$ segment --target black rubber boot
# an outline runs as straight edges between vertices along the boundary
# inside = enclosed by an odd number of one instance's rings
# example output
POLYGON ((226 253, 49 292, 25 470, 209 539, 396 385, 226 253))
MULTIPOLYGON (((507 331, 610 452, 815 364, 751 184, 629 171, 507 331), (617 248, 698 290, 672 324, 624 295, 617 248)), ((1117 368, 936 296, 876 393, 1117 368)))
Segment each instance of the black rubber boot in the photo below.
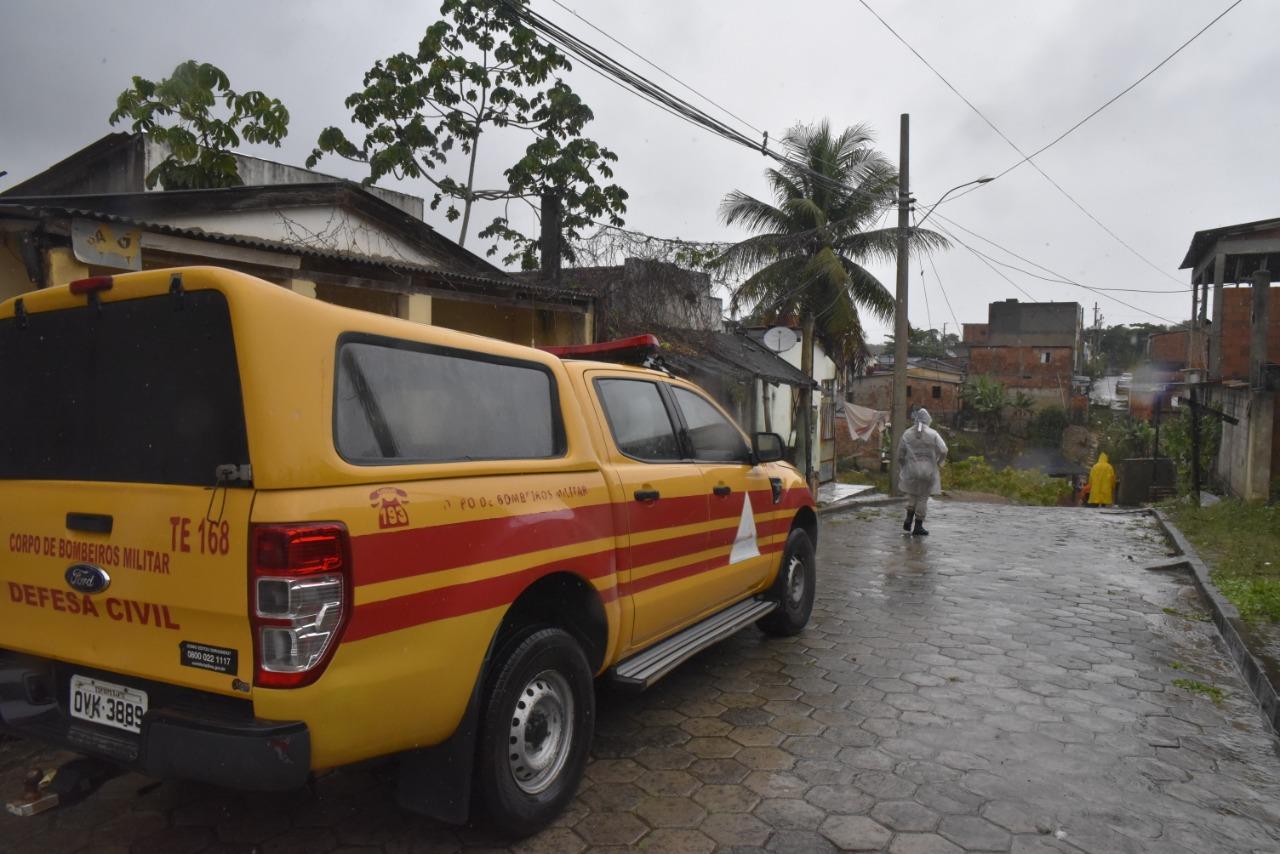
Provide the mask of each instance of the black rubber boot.
POLYGON ((919 517, 914 520, 914 529, 912 532, 913 535, 926 536, 930 533, 923 527, 923 517, 919 517))
POLYGON ((907 510, 906 519, 903 525, 903 530, 910 533, 915 515, 915 510, 907 510))

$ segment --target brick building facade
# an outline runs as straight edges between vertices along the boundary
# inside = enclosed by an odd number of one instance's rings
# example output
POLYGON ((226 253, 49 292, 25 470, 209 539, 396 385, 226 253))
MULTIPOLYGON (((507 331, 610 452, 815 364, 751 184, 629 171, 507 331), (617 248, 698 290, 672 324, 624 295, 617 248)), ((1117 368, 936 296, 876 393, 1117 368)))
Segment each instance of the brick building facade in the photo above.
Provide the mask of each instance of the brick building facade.
MULTIPOLYGON (((1252 287, 1225 288, 1222 295, 1220 375, 1223 379, 1248 379, 1250 375, 1249 367, 1252 320, 1252 287)), ((1266 362, 1280 362, 1280 287, 1269 288, 1268 305, 1268 317, 1267 352, 1264 358, 1266 362)))
POLYGON ((967 323, 963 325, 963 339, 968 348, 968 372, 970 376, 985 375, 1011 389, 1023 391, 1034 399, 1038 407, 1057 405, 1068 409, 1072 404, 1072 377, 1082 371, 1084 361, 1083 308, 1077 303, 1022 303, 1014 299, 989 304, 989 318, 986 324, 967 323))

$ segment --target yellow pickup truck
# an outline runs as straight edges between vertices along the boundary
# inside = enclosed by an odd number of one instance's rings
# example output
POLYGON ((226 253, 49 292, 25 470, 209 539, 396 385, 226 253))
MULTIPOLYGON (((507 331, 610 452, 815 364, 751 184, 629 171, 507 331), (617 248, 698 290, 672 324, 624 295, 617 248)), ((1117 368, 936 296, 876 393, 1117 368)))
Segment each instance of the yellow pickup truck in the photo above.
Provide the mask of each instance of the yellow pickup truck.
POLYGON ((250 276, 211 267, 99 276, 0 303, 0 357, 8 400, 0 411, 0 717, 3 729, 161 776, 263 790, 298 787, 317 771, 379 756, 399 756, 401 805, 448 820, 465 821, 473 804, 508 833, 528 834, 552 819, 574 795, 587 758, 594 722, 594 678, 643 689, 699 650, 752 623, 777 636, 802 631, 814 599, 817 520, 811 495, 774 434, 747 436, 697 387, 660 371, 582 358, 609 346, 554 353, 320 303, 250 276))

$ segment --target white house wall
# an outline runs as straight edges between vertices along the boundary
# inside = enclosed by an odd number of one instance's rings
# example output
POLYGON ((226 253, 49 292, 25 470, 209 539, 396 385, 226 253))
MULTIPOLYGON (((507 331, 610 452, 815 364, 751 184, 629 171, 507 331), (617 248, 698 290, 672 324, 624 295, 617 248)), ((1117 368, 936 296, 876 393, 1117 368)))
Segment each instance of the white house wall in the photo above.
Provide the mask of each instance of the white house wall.
POLYGON ((171 216, 158 218, 159 223, 181 228, 198 228, 210 233, 256 238, 330 251, 429 266, 440 266, 439 261, 408 242, 386 232, 376 222, 361 215, 335 206, 308 206, 302 207, 171 216))
MULTIPOLYGON (((771 398, 767 403, 771 431, 781 435, 789 444, 794 442, 792 419, 792 399, 795 392, 792 387, 780 384, 772 384, 768 393, 771 398)), ((820 469, 820 415, 824 401, 824 395, 820 387, 814 389, 812 394, 813 410, 811 418, 812 435, 810 447, 812 465, 815 472, 820 469)), ((814 367, 813 378, 819 383, 837 378, 836 365, 825 353, 819 344, 814 344, 814 367)), ((754 429, 763 431, 765 427, 766 395, 763 382, 757 382, 757 412, 761 414, 754 429)), ((799 370, 802 347, 798 344, 778 356, 799 370)), ((834 397, 838 400, 838 389, 834 397)))

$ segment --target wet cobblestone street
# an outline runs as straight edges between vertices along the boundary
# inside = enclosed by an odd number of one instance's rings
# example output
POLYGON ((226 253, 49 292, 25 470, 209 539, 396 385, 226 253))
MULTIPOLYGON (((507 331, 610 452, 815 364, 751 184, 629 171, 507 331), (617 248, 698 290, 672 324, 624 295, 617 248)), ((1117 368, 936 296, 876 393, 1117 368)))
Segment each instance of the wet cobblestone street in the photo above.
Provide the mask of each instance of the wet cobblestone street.
MULTIPOLYGON (((0 850, 15 852, 292 852, 605 851, 632 847, 660 852, 882 850, 900 854, 976 851, 1198 854, 1199 852, 1280 852, 1280 764, 1275 736, 1264 725, 1186 577, 1142 569, 1166 555, 1165 545, 1146 516, 980 504, 934 503, 928 538, 904 538, 897 509, 847 511, 824 518, 819 553, 819 594, 813 622, 800 637, 778 641, 750 630, 698 656, 646 694, 631 696, 601 689, 594 756, 578 798, 553 828, 514 845, 477 828, 453 829, 396 809, 393 766, 381 762, 326 775, 311 790, 282 795, 245 795, 198 785, 119 776, 83 803, 31 819, 0 816, 0 850)), ((27 764, 52 758, 12 741, 0 751, 0 795, 15 797, 27 764)))

